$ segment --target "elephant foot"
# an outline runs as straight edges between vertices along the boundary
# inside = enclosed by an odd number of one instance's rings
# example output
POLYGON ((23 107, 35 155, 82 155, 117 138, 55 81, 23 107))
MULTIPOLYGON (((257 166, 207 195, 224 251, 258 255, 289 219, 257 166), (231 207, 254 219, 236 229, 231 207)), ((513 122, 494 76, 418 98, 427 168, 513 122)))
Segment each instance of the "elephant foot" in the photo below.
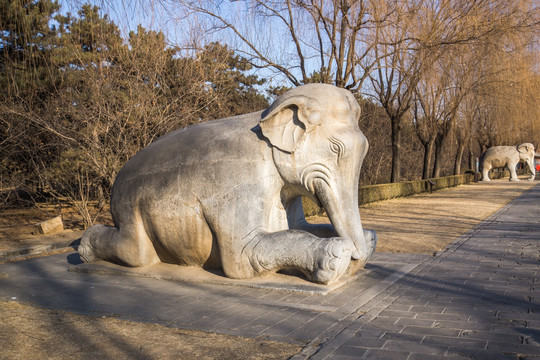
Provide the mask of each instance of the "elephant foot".
POLYGON ((377 241, 377 236, 375 230, 370 230, 364 229, 363 232, 367 250, 365 255, 360 253, 355 246, 352 253, 352 259, 361 261, 365 264, 369 259, 372 255, 376 247, 377 241))
POLYGON ((375 231, 371 230, 365 230, 364 228, 364 238, 365 236, 368 252, 367 260, 371 257, 375 250, 377 242, 378 239, 375 231))
POLYGON ((91 263, 99 260, 95 253, 93 246, 91 245, 92 241, 96 235, 97 232, 101 229, 101 225, 96 225, 87 229, 83 235, 80 243, 77 249, 79 254, 82 261, 86 263, 91 263))
POLYGON ((514 182, 519 182, 520 180, 516 178, 517 179, 511 178, 510 177, 509 181, 514 182))
POLYGON ((340 277, 345 273, 350 263, 353 244, 349 239, 341 238, 333 238, 323 241, 326 243, 314 253, 314 257, 316 262, 315 269, 312 274, 312 280, 322 284, 327 284, 338 279, 340 277))
POLYGON ((90 246, 88 245, 84 245, 80 244, 78 248, 78 252, 80 257, 83 262, 87 263, 91 263, 96 261, 97 260, 90 246))

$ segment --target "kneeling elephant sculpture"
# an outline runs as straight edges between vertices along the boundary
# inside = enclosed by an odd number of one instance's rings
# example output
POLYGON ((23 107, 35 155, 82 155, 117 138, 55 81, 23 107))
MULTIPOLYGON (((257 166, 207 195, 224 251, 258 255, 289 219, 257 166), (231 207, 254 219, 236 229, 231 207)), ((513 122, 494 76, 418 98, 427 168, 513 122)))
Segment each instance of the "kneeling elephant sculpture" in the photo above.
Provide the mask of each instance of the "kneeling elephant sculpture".
POLYGON ((534 160, 535 154, 535 149, 533 144, 529 143, 524 143, 517 146, 495 146, 488 149, 483 153, 480 159, 480 169, 483 181, 491 181, 489 177, 489 170, 496 168, 507 167, 510 173, 510 181, 519 181, 516 171, 517 164, 521 161, 525 162, 531 174, 530 181, 534 180, 535 176, 534 160))
POLYGON ((198 124, 172 132, 151 144, 133 157, 118 173, 111 195, 111 212, 115 226, 94 225, 84 233, 78 250, 83 262, 104 260, 134 267, 140 267, 162 262, 207 268, 222 268, 226 276, 239 279, 251 278, 265 272, 273 272, 283 269, 298 269, 314 282, 326 284, 341 278, 354 258, 356 268, 363 267, 373 253, 376 243, 376 233, 362 228, 358 205, 358 182, 362 163, 369 144, 357 124, 361 109, 350 92, 330 85, 308 84, 291 90, 282 95, 265 111, 198 124), (325 209, 332 224, 308 224, 304 216, 301 196, 306 196, 325 209))

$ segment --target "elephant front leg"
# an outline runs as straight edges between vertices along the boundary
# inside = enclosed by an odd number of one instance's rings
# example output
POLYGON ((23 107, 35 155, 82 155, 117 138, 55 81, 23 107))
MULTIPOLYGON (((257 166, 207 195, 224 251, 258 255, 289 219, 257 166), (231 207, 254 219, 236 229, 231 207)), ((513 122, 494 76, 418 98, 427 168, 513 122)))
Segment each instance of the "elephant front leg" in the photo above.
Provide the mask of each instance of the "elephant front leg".
POLYGON ((255 238, 246 249, 251 265, 256 272, 260 273, 290 268, 298 269, 307 275, 310 280, 318 283, 327 284, 338 279, 346 272, 351 260, 351 254, 355 245, 348 239, 339 237, 325 238, 320 238, 304 231, 294 230, 287 230, 274 233, 268 233, 262 234, 255 238))
POLYGON ((528 181, 533 181, 535 179, 536 175, 534 164, 534 161, 532 160, 527 163, 527 164, 529 171, 529 172, 531 175, 528 179, 528 181))

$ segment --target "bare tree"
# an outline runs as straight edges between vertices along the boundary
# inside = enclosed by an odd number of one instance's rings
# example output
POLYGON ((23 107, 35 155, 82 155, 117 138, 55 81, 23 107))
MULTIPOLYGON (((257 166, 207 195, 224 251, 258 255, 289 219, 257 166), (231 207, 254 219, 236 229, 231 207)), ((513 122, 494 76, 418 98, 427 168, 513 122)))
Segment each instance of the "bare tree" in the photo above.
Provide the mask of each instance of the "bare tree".
POLYGON ((436 129, 436 117, 439 115, 435 112, 436 104, 438 104, 437 99, 429 100, 429 98, 435 97, 440 95, 440 92, 423 92, 417 89, 413 109, 414 118, 413 123, 416 130, 416 133, 424 148, 424 157, 423 164, 422 179, 426 179, 430 178, 432 165, 433 154, 437 130, 436 129))
POLYGON ((434 177, 440 176, 441 170, 441 161, 444 141, 454 127, 457 109, 461 100, 463 88, 459 82, 459 79, 453 71, 454 59, 451 55, 447 57, 443 56, 431 70, 425 74, 417 86, 415 95, 418 105, 415 104, 414 112, 415 114, 415 126, 419 137, 425 148, 423 178, 434 177), (433 172, 430 174, 431 160, 434 154, 434 161, 433 172))
POLYGON ((327 1, 323 0, 288 0, 274 1, 254 0, 236 1, 227 3, 211 1, 179 1, 191 11, 204 16, 206 32, 232 35, 226 41, 233 43, 233 47, 256 67, 269 70, 275 74, 280 74, 295 86, 311 82, 333 83, 337 86, 346 88, 354 92, 359 92, 374 64, 372 55, 373 43, 369 35, 373 28, 382 26, 386 21, 389 14, 395 10, 387 3, 376 0, 327 1))
POLYGON ((394 51, 391 55, 382 59, 380 65, 374 74, 370 77, 374 91, 378 95, 378 99, 387 113, 391 123, 391 136, 392 158, 391 182, 399 182, 401 175, 401 142, 403 122, 413 102, 414 91, 419 80, 422 69, 420 59, 404 55, 398 51, 394 51))
MULTIPOLYGON (((414 19, 421 14, 422 6, 402 3, 389 18, 390 26, 375 28, 373 38, 376 44, 374 48, 374 57, 376 61, 375 69, 369 76, 371 88, 370 92, 380 103, 387 113, 391 123, 391 135, 392 159, 391 182, 399 182, 401 177, 401 141, 403 122, 413 103, 415 90, 424 73, 429 69, 436 60, 439 54, 435 46, 424 46, 420 44, 419 38, 413 36, 417 30, 417 25, 414 19)), ((424 37, 429 34, 417 34, 424 37)))
POLYGON ((461 169, 465 148, 468 148, 467 162, 469 170, 477 170, 475 167, 475 158, 473 148, 473 125, 478 118, 481 110, 481 105, 473 92, 469 92, 465 97, 459 109, 459 113, 456 118, 456 125, 454 130, 456 135, 457 147, 454 164, 454 174, 457 175, 461 173, 461 169))

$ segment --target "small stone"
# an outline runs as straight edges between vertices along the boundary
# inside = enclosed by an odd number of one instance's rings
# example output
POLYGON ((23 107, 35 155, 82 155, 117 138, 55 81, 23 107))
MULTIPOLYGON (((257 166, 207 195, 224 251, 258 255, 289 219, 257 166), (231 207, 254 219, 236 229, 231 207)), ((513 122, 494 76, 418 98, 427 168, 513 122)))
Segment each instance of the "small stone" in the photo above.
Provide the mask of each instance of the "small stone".
POLYGON ((57 217, 38 223, 34 225, 34 229, 32 232, 33 235, 46 235, 58 233, 64 230, 63 224, 61 216, 57 216, 57 217))

